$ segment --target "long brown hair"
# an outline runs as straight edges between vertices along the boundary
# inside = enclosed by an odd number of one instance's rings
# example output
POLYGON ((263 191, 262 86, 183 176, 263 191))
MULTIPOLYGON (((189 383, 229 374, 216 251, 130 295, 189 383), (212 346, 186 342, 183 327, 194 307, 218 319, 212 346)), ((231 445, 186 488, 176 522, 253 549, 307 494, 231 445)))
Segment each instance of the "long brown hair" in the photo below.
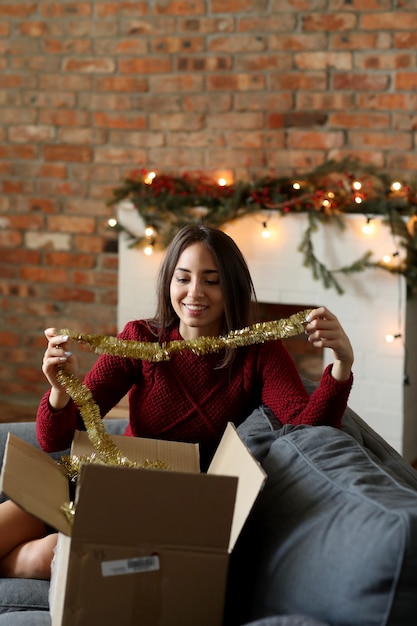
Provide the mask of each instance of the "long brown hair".
MULTIPOLYGON (((178 322, 178 317, 173 308, 170 297, 170 287, 172 278, 180 256, 185 249, 195 243, 203 243, 213 255, 219 274, 220 285, 224 301, 224 335, 233 330, 244 328, 253 322, 253 308, 256 301, 256 296, 251 276, 246 262, 240 250, 231 237, 222 231, 202 224, 191 224, 180 229, 170 244, 167 250, 159 272, 157 287, 157 307, 153 322, 158 329, 159 339, 162 340, 164 333, 178 322)), ((223 366, 230 364, 233 358, 233 351, 228 351, 223 362, 223 366)))

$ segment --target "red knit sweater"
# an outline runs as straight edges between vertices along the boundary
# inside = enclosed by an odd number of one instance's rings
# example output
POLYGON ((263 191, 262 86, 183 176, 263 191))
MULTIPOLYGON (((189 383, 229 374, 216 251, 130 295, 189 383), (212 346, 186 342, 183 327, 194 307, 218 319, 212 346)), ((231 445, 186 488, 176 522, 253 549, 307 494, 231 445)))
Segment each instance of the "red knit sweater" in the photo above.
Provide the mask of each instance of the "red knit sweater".
MULTIPOLYGON (((281 341, 271 341, 237 350, 232 366, 221 370, 217 367, 223 356, 220 352, 199 357, 189 351, 175 355, 169 361, 154 363, 126 358, 102 355, 84 380, 104 416, 129 391, 130 416, 125 435, 148 437, 205 444, 216 446, 229 420, 238 426, 259 404, 267 405, 282 423, 318 425, 325 424, 339 427, 352 384, 352 376, 346 382, 338 382, 331 375, 331 366, 326 368, 319 385, 310 397, 306 391, 292 359, 281 341)), ((41 401, 37 416, 37 434, 40 445, 46 451, 62 450, 69 446, 76 428, 84 428, 72 399, 64 409, 56 411, 50 407, 48 390, 41 401)), ((118 336, 124 339, 140 341, 156 341, 155 336, 144 321, 129 322, 118 336)), ((181 339, 177 327, 168 334, 167 341, 181 339)))

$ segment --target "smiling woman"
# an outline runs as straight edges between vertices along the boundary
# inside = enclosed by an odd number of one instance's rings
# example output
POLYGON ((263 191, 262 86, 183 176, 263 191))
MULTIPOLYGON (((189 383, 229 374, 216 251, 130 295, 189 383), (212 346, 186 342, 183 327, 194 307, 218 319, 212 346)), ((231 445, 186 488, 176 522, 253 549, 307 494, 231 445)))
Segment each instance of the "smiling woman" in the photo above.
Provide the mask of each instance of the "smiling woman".
POLYGON ((203 243, 195 243, 184 250, 180 256, 171 281, 170 294, 172 305, 179 319, 179 331, 183 339, 193 339, 200 336, 217 336, 223 333, 223 326, 224 302, 217 264, 210 250, 203 243))

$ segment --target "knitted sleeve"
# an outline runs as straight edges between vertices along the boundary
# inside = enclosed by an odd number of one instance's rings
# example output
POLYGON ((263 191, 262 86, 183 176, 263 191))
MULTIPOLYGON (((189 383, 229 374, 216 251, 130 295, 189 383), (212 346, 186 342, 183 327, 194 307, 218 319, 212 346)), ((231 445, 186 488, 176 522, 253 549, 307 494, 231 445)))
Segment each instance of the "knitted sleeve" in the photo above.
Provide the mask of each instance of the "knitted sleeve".
MULTIPOLYGON (((100 412, 103 417, 110 411, 129 390, 135 380, 140 376, 141 362, 126 358, 101 355, 90 372, 86 375, 84 383, 90 390, 96 403, 100 407, 100 412)), ((43 397, 38 408, 36 424, 37 436, 40 447, 47 452, 64 450, 70 446, 76 429, 84 429, 83 423, 76 406, 72 400, 61 410, 54 410, 49 403, 50 390, 48 390, 43 397)), ((155 339, 144 322, 137 321, 128 323, 118 337, 124 339, 140 341, 150 341, 155 339)))
POLYGON ((258 355, 258 364, 262 379, 262 402, 272 410, 281 423, 317 425, 322 424, 340 427, 342 417, 346 407, 354 376, 343 382, 335 380, 331 374, 332 364, 324 370, 319 384, 310 397, 305 389, 294 362, 282 342, 271 342, 268 344, 264 344, 258 355))

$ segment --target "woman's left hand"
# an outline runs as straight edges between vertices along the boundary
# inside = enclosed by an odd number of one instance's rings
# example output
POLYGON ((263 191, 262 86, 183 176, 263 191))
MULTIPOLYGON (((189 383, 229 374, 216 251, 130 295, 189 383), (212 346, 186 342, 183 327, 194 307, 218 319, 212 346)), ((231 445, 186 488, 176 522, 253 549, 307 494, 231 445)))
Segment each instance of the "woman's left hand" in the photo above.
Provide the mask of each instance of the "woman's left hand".
POLYGON ((353 350, 349 339, 342 327, 337 317, 325 307, 319 307, 311 311, 308 318, 308 322, 305 327, 305 331, 311 344, 318 348, 329 348, 333 350, 334 356, 334 361, 332 369, 332 376, 337 380, 341 381, 346 380, 350 377, 352 365, 354 360, 353 350))

